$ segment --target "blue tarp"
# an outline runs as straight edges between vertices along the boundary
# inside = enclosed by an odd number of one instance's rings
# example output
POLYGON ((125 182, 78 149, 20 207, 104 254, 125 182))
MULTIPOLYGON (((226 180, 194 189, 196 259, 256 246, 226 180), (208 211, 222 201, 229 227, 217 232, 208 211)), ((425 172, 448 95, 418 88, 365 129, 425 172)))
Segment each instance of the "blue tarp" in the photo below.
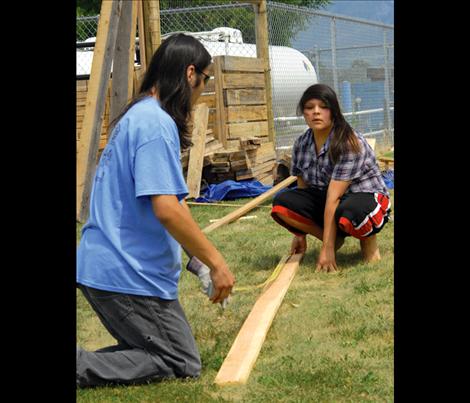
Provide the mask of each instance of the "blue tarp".
POLYGON ((267 186, 257 181, 241 181, 237 182, 232 180, 228 180, 217 184, 212 184, 207 187, 204 194, 196 199, 194 200, 197 202, 213 202, 223 200, 231 200, 240 198, 255 197, 260 195, 272 188, 272 186, 267 186))
MULTIPOLYGON (((228 180, 217 184, 210 184, 204 191, 203 195, 195 199, 195 202, 214 202, 224 200, 229 200, 252 197, 257 197, 272 188, 271 186, 264 185, 258 181, 241 181, 237 182, 232 180, 228 180)), ((394 189, 394 171, 392 170, 382 171, 382 176, 388 189, 394 189)), ((286 188, 280 191, 288 190, 286 188)))
POLYGON ((392 170, 387 170, 382 172, 382 177, 384 181, 387 188, 389 189, 393 189, 394 187, 394 171, 392 170))

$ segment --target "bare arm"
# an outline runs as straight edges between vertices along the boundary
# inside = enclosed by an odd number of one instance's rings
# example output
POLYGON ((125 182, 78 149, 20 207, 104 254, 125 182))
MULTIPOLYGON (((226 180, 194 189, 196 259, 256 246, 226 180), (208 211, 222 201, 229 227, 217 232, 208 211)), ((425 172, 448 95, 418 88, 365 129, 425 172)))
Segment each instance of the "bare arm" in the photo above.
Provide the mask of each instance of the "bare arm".
POLYGON ((211 275, 215 291, 211 301, 215 303, 222 302, 230 293, 235 281, 233 274, 230 271, 223 257, 213 244, 208 240, 194 220, 185 202, 184 201, 181 205, 175 195, 157 195, 152 197, 152 206, 155 215, 162 224, 175 239, 193 256, 195 256, 204 263, 211 269, 211 275))
POLYGON ((309 187, 308 186, 303 179, 303 177, 301 176, 297 176, 297 187, 301 189, 305 189, 309 187))
POLYGON ((318 271, 336 271, 337 267, 335 257, 335 246, 337 229, 335 221, 335 213, 341 198, 348 188, 351 182, 349 181, 341 181, 331 180, 328 187, 326 205, 324 215, 324 221, 323 244, 319 256, 316 269, 318 271))

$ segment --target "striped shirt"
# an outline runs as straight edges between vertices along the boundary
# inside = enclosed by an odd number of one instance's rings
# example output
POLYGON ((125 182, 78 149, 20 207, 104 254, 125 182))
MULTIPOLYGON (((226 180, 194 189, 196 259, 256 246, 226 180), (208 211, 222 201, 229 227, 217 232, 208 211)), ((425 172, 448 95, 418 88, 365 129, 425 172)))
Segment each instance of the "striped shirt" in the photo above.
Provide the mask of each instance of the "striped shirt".
POLYGON ((377 192, 389 196, 389 194, 376 161, 374 152, 364 137, 359 133, 355 132, 361 146, 361 153, 348 152, 340 156, 336 164, 333 164, 328 155, 328 151, 333 131, 329 135, 317 156, 315 145, 315 140, 311 129, 308 129, 305 133, 297 138, 293 147, 292 157, 291 174, 295 176, 301 176, 306 183, 310 186, 320 188, 326 188, 332 179, 340 181, 352 181, 346 193, 355 193, 362 192, 373 193, 377 192))

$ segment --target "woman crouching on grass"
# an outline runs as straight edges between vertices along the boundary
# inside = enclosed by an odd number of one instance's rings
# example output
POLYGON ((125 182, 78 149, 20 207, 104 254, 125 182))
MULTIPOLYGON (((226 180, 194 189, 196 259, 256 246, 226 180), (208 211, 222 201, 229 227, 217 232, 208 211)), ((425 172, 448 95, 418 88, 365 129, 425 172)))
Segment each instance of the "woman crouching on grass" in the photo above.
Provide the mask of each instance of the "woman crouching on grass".
POLYGON ((297 108, 298 114, 302 113, 309 129, 295 141, 292 153, 291 174, 297 176, 298 188, 280 193, 273 200, 272 216, 274 220, 294 234, 290 253, 304 253, 307 247, 306 234, 310 234, 323 241, 315 271, 337 271, 335 252, 342 246, 345 237, 350 235, 359 239, 364 260, 368 262, 380 259, 376 235, 388 221, 390 210, 389 194, 383 180, 372 149, 362 135, 354 131, 341 113, 336 94, 329 86, 322 84, 311 85, 303 94, 297 108))

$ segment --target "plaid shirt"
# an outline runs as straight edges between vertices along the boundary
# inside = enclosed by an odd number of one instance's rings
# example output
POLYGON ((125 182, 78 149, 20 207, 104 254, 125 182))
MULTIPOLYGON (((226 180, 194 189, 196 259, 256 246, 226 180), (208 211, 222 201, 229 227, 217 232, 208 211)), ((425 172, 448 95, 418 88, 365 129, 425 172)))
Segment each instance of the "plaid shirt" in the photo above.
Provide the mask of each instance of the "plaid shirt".
POLYGON ((331 179, 342 181, 352 181, 347 191, 351 193, 363 192, 372 193, 378 192, 390 196, 384 182, 372 149, 363 136, 359 133, 355 132, 361 146, 361 152, 356 154, 351 152, 341 155, 337 163, 333 164, 328 156, 328 151, 333 131, 330 134, 321 149, 318 155, 316 154, 314 137, 311 129, 308 129, 305 133, 297 138, 293 147, 292 157, 291 174, 295 176, 302 176, 303 180, 312 187, 327 188, 331 179))

